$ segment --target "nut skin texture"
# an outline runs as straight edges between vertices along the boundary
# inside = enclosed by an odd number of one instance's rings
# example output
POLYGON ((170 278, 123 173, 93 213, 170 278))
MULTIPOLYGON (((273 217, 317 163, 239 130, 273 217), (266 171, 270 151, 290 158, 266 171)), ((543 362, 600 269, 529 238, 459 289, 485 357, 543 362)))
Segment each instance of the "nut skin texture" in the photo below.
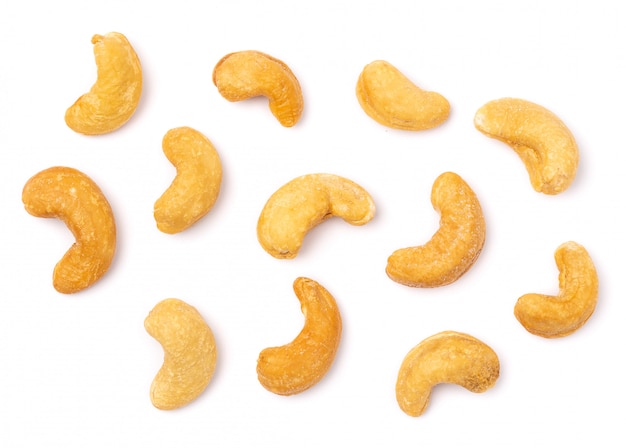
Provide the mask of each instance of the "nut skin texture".
POLYGON ((503 98, 486 103, 476 113, 474 119, 475 127, 484 134, 507 144, 518 154, 527 169, 532 187, 538 192, 550 195, 556 195, 566 190, 575 179, 579 160, 578 146, 571 132, 558 116, 544 107, 526 100, 514 98, 503 98))
POLYGON ((369 222, 375 214, 375 204, 368 192, 353 181, 334 174, 316 173, 297 177, 281 187, 268 199, 260 215, 257 225, 257 237, 263 249, 275 258, 291 259, 296 257, 308 231, 322 222, 334 216, 340 217, 351 225, 361 226, 369 222))
POLYGON ((76 102, 68 108, 65 114, 66 125, 76 132, 87 135, 99 135, 111 132, 119 128, 127 122, 134 113, 139 103, 142 91, 142 70, 140 61, 132 46, 123 34, 114 32, 103 35, 94 35, 92 39, 93 47, 97 69, 97 79, 90 91, 78 98, 76 102))
POLYGON ((56 265, 53 272, 53 286, 60 293, 69 294, 78 292, 92 285, 106 273, 112 262, 116 249, 116 227, 113 213, 110 204, 96 183, 85 174, 73 168, 65 167, 51 167, 36 174, 27 181, 22 191, 22 200, 27 212, 36 217, 57 218, 64 222, 75 237, 75 242, 56 265))
POLYGON ((154 204, 154 216, 158 229, 165 233, 172 234, 180 232, 188 228, 208 213, 215 203, 219 195, 222 178, 222 167, 219 155, 209 139, 201 133, 189 127, 180 127, 169 130, 165 135, 162 143, 163 151, 168 159, 176 168, 177 174, 170 186, 154 204))
POLYGON ((300 393, 310 388, 319 382, 331 368, 340 342, 342 331, 342 322, 340 313, 334 298, 325 288, 315 281, 304 277, 299 277, 294 282, 293 286, 295 293, 301 304, 302 312, 305 318, 304 327, 293 341, 283 346, 267 348, 261 351, 257 363, 258 380, 264 388, 278 395, 291 395, 300 393))
POLYGON ((262 52, 251 50, 229 53, 216 64, 213 73, 213 82, 222 96, 227 100, 233 102, 244 100, 258 96, 268 97, 270 110, 283 127, 292 127, 298 122, 302 115, 304 104, 303 97, 300 85, 292 70, 282 61, 262 52))
POLYGON ((470 269, 482 251, 486 235, 486 226, 481 206, 475 194, 468 184, 456 173, 445 172, 436 179, 432 187, 431 200, 434 209, 440 213, 440 227, 425 245, 398 249, 389 256, 386 269, 387 275, 394 281, 407 286, 427 288, 443 286, 454 282, 470 269))
POLYGON ((181 300, 174 298, 169 298, 158 303, 150 312, 144 322, 145 330, 160 343, 164 351, 164 359, 163 364, 151 384, 150 393, 151 402, 157 408, 163 410, 173 410, 184 406, 195 400, 206 389, 214 374, 217 361, 217 348, 212 330, 197 310, 192 306, 181 300))
POLYGON ((415 131, 426 130, 439 126, 448 119, 450 112, 450 105, 447 99, 438 93, 423 90, 412 82, 394 66, 385 61, 377 60, 365 66, 357 80, 356 95, 358 100, 365 113, 380 124, 395 129, 415 131))
POLYGON ((598 298, 598 276, 592 260, 585 248, 577 243, 570 241, 560 245, 556 250, 554 256, 559 272, 559 293, 555 296, 531 293, 521 296, 515 305, 514 314, 517 319, 528 332, 546 338, 558 338, 572 334, 585 324, 595 310, 598 298))
POLYGON ((497 355, 491 348, 481 341, 470 335, 453 331, 445 331, 424 339, 407 354, 400 367, 396 384, 396 399, 403 412, 412 417, 418 417, 424 413, 430 401, 432 388, 440 383, 450 383, 459 385, 474 393, 483 393, 495 385, 500 373, 500 363, 497 355))

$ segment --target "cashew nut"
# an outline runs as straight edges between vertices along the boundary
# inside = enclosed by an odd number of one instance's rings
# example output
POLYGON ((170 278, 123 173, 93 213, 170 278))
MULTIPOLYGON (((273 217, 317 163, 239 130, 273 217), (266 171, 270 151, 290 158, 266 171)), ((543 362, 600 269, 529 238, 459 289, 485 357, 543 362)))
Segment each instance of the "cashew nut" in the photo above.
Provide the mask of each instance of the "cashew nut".
POLYGON ((350 224, 358 226, 366 224, 374 217, 375 207, 372 197, 363 188, 352 181, 333 174, 309 174, 295 178, 280 188, 269 198, 262 211, 257 224, 257 234, 260 244, 268 253, 276 258, 292 259, 296 256, 308 231, 315 226, 333 216, 338 216, 350 224))
POLYGON ((150 396, 152 403, 156 408, 164 410, 172 410, 187 405, 198 397, 206 388, 211 380, 215 370, 217 358, 217 350, 214 336, 210 328, 198 311, 194 307, 179 299, 171 298, 159 302, 150 312, 144 322, 145 330, 162 345, 164 352, 164 360, 162 366, 153 380, 150 390, 150 396))
POLYGON ((68 126, 76 132, 88 135, 96 135, 108 133, 117 129, 126 123, 131 117, 137 108, 142 92, 142 69, 138 56, 125 36, 115 31, 104 35, 94 35, 92 39, 97 70, 97 79, 88 93, 83 95, 71 106, 66 110, 65 119, 68 126))
POLYGON ((396 282, 413 287, 436 287, 450 284, 462 276, 476 261, 484 245, 486 229, 485 222, 480 204, 475 194, 466 182, 458 174, 447 172, 440 175, 432 185, 431 200, 434 209, 440 213, 440 227, 428 242, 421 246, 404 248, 394 251, 388 259, 386 270, 389 277, 396 282))
POLYGON ((359 102, 365 113, 382 125, 396 129, 416 131, 430 129, 440 125, 447 120, 450 112, 450 105, 446 98, 438 93, 422 90, 411 81, 395 67, 386 61, 379 60, 366 65, 362 71, 357 82, 356 93, 359 102))
POLYGON ((503 98, 486 103, 476 112, 474 120, 475 127, 487 136, 504 142, 514 149, 524 163, 529 175, 531 184, 536 191, 551 195, 555 195, 566 190, 574 180, 579 162, 578 146, 571 132, 558 116, 544 107, 525 100, 513 98, 503 98))
POLYGON ((163 150, 167 158, 177 168, 177 174, 170 186, 154 204, 154 216, 158 229, 165 233, 173 234, 185 230, 208 213, 216 201, 220 190, 222 175, 222 168, 219 156, 209 139, 199 132, 189 127, 180 127, 169 130, 164 137, 162 143, 163 150))
POLYGON ((222 96, 229 101, 234 102, 257 96, 264 96, 268 98, 270 111, 284 127, 292 127, 299 121, 303 110, 303 98, 300 84, 291 70, 284 62, 262 52, 250 50, 231 53, 223 57, 216 65, 213 72, 213 82, 222 96))
POLYGON ((559 272, 559 293, 555 296, 536 294, 526 294, 519 298, 514 309, 514 314, 518 320, 530 333, 547 338, 554 338, 566 336, 576 331, 590 318, 596 307, 598 296, 598 276, 593 262, 584 247, 572 241, 561 244, 556 250, 554 256, 559 272))
POLYGON ((291 395, 303 392, 319 382, 325 375, 333 363, 340 342, 342 330, 342 322, 339 310, 334 298, 325 288, 315 281, 304 277, 299 277, 294 282, 293 286, 295 293, 301 304, 301 309, 305 319, 304 327, 292 342, 282 346, 267 348, 261 351, 257 363, 258 380, 267 390, 280 395, 291 395))
POLYGON ((90 286, 102 277, 110 267, 116 248, 116 228, 113 213, 109 203, 100 189, 87 175, 75 169, 66 167, 52 167, 36 174, 27 181, 23 189, 22 198, 26 211, 36 217, 54 217, 63 221, 75 237, 75 242, 56 265, 53 274, 53 286, 58 292, 68 294, 78 292, 90 286))
POLYGON ((409 416, 418 417, 424 413, 430 401, 432 388, 440 383, 451 383, 459 385, 474 393, 482 393, 494 386, 499 376, 500 370, 500 364, 497 354, 487 345, 474 337, 467 334, 451 331, 445 331, 426 338, 411 350, 404 359, 399 370, 396 386, 396 398, 401 409, 409 416))

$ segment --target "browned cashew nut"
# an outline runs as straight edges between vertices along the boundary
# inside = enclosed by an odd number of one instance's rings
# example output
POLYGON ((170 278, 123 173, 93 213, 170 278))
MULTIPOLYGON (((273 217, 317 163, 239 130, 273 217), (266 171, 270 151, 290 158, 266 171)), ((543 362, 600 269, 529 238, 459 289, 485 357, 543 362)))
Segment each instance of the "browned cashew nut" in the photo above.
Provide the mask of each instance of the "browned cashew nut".
POLYGON ((559 272, 559 293, 555 296, 533 293, 524 295, 518 299, 514 309, 514 314, 518 320, 530 333, 547 338, 554 338, 566 336, 574 332, 587 322, 595 310, 598 298, 598 276, 593 261, 583 246, 571 241, 562 244, 556 250, 554 256, 559 272))
POLYGON ((318 283, 308 278, 301 277, 296 279, 293 286, 295 293, 301 304, 301 308, 305 318, 305 323, 303 329, 293 341, 283 346, 264 349, 260 354, 257 363, 257 372, 259 381, 267 390, 280 395, 293 395, 304 391, 318 383, 327 373, 334 361, 341 337, 342 329, 342 322, 340 313, 334 298, 327 290, 318 283))
POLYGON ((106 273, 112 262, 116 247, 116 228, 112 209, 99 187, 85 174, 75 169, 66 167, 52 167, 38 173, 29 179, 23 188, 22 199, 27 212, 36 217, 54 217, 63 221, 75 237, 75 242, 56 265, 53 274, 53 285, 56 290, 66 294, 78 292, 92 285, 106 273))

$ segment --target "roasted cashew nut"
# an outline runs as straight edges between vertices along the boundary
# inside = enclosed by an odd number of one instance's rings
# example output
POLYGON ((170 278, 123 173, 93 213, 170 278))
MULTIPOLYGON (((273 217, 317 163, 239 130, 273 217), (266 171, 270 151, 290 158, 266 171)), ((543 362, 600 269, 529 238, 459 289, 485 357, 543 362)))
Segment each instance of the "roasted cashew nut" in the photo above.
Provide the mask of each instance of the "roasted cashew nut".
POLYGON ((558 116, 544 107, 525 100, 513 98, 503 98, 486 103, 476 112, 474 120, 475 127, 484 134, 508 144, 519 156, 527 169, 532 187, 537 191, 551 195, 556 195, 566 190, 574 180, 577 170, 579 159, 578 146, 571 132, 558 116))
POLYGON ((180 232, 188 228, 208 213, 216 202, 220 189, 222 177, 222 165, 218 154, 211 142, 201 133, 189 127, 180 127, 169 130, 163 139, 162 145, 164 153, 170 162, 176 167, 177 175, 169 187, 154 204, 154 216, 158 229, 165 233, 172 234, 180 232))
POLYGON ((576 331, 590 318, 594 311, 598 300, 598 276, 592 260, 585 248, 577 243, 571 241, 561 244, 556 250, 554 256, 559 272, 559 293, 555 296, 539 294, 526 294, 519 298, 514 309, 515 316, 528 332, 547 338, 554 338, 566 336, 576 331))
POLYGON ((326 374, 333 363, 340 342, 342 330, 342 322, 340 313, 334 298, 325 288, 313 280, 299 276, 293 283, 294 291, 301 304, 302 312, 305 318, 304 327, 292 342, 282 346, 267 348, 261 351, 257 363, 258 380, 267 390, 280 395, 292 395, 305 391, 319 382, 326 374))
POLYGON ((382 125, 396 129, 416 131, 430 129, 440 125, 447 120, 450 112, 450 105, 446 98, 438 93, 422 90, 411 81, 395 67, 386 61, 379 60, 366 65, 362 71, 357 82, 356 96, 364 112, 382 125))
POLYGON ((213 82, 222 96, 227 100, 233 102, 244 100, 258 96, 268 97, 270 111, 284 127, 292 127, 298 122, 302 114, 304 102, 300 85, 293 72, 284 62, 262 52, 250 50, 231 53, 223 57, 216 65, 213 72, 213 82))
POLYGON ((440 175, 432 185, 431 200, 434 209, 440 213, 440 227, 428 242, 421 246, 403 248, 394 251, 388 259, 386 270, 388 276, 396 282, 413 287, 436 287, 449 284, 457 280, 474 264, 482 250, 485 241, 486 225, 480 204, 474 192, 460 176, 450 171, 440 175))
POLYGON ((171 298, 159 302, 150 312, 144 322, 145 330, 162 345, 164 352, 164 360, 162 366, 153 380, 150 390, 150 397, 153 405, 158 409, 167 410, 177 409, 188 404, 194 400, 205 390, 212 378, 215 370, 217 359, 217 350, 214 336, 209 326, 200 314, 194 307, 179 299, 171 298))
POLYGON ((429 403, 433 386, 442 383, 450 383, 459 385, 474 393, 482 393, 494 386, 499 376, 500 370, 500 364, 497 354, 487 345, 474 337, 467 334, 451 331, 445 331, 429 337, 422 341, 409 352, 404 359, 399 370, 396 386, 396 398, 400 407, 407 415, 415 417, 422 415, 425 411, 429 403))
POLYGON ((114 257, 116 246, 116 228, 113 213, 109 203, 100 189, 87 175, 75 169, 66 167, 52 167, 36 174, 27 181, 23 189, 22 198, 26 211, 36 217, 54 217, 63 221, 75 237, 75 242, 56 265, 53 274, 53 287, 61 293, 68 294, 80 291, 90 286, 101 278, 108 270, 114 257))
POLYGON ((334 216, 338 216, 350 224, 358 226, 366 224, 374 217, 375 207, 373 200, 366 190, 352 181, 337 175, 336 174, 309 174, 295 178, 277 190, 267 201, 260 215, 257 226, 258 240, 265 251, 276 258, 290 259, 296 256, 308 231, 320 223, 334 216))
POLYGON ((125 36, 115 31, 104 35, 94 35, 92 39, 97 70, 97 79, 88 93, 83 95, 71 106, 67 110, 65 116, 66 124, 76 132, 88 135, 97 135, 112 132, 126 123, 134 113, 138 105, 142 91, 142 68, 138 57, 133 48, 125 36))

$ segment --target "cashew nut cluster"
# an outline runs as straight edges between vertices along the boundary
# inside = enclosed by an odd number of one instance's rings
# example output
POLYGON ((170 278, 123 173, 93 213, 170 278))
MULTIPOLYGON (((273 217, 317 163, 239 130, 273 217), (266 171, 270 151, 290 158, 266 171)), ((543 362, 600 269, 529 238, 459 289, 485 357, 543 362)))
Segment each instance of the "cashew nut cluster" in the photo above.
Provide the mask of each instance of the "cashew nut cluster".
POLYGON ((165 233, 172 234, 180 232, 188 228, 208 213, 216 202, 220 189, 222 177, 222 167, 219 155, 209 139, 201 133, 189 127, 180 127, 169 130, 165 135, 162 142, 163 152, 171 163, 176 167, 177 173, 170 186, 154 204, 154 216, 158 229, 165 233))
POLYGON ((171 410, 179 408, 188 404, 194 400, 206 389, 212 378, 215 370, 217 359, 217 348, 213 333, 197 309, 183 301, 175 298, 170 298, 159 302, 150 312, 144 322, 145 330, 160 343, 164 351, 164 360, 162 366, 153 380, 150 390, 150 396, 152 403, 156 408, 164 410, 171 410))
POLYGON ((62 220, 77 239, 56 265, 53 272, 53 286, 58 292, 66 294, 79 292, 95 283, 106 273, 112 262, 116 248, 116 227, 113 213, 110 205, 103 193, 93 180, 83 173, 73 168, 57 166, 46 169, 36 174, 27 181, 22 192, 22 200, 27 212, 36 217, 53 217, 62 220))
POLYGON ((450 105, 447 99, 438 93, 423 90, 416 85, 395 67, 386 61, 378 60, 365 66, 360 75, 357 84, 356 93, 358 101, 366 114, 382 125, 396 129, 416 131, 430 129, 438 126, 447 120, 450 112, 450 105))
POLYGON ((449 284, 457 280, 474 264, 482 250, 485 241, 486 227, 482 209, 476 195, 467 183, 457 173, 445 172, 436 179, 432 187, 431 200, 434 209, 440 213, 440 227, 428 242, 421 246, 409 247, 396 250, 389 256, 386 269, 388 276, 396 282, 413 287, 436 287, 449 284))
POLYGON ((551 195, 556 195, 566 190, 575 178, 579 160, 578 146, 571 132, 559 117, 544 107, 522 99, 512 98, 503 98, 486 103, 476 113, 474 119, 475 127, 484 134, 508 144, 521 158, 529 174, 531 185, 536 191, 551 195))
POLYGON ((103 36, 97 34, 93 36, 92 40, 97 70, 97 79, 90 91, 79 97, 77 101, 66 110, 65 117, 66 124, 76 132, 88 135, 96 135, 108 133, 118 129, 128 121, 134 113, 139 103, 142 91, 142 70, 139 58, 128 40, 122 33, 110 32, 103 36))
POLYGON ((292 127, 298 122, 302 114, 304 103, 300 84, 291 69, 283 61, 264 53, 252 50, 231 53, 223 57, 216 65, 213 72, 213 82, 222 96, 227 100, 233 102, 244 100, 258 96, 268 97, 270 110, 283 127, 292 127))
POLYGON ((474 393, 482 393, 494 386, 499 376, 500 370, 500 364, 497 354, 485 343, 470 335, 453 331, 445 331, 426 338, 411 350, 404 359, 399 370, 396 385, 396 398, 400 407, 407 415, 417 417, 424 413, 429 403, 433 387, 441 383, 451 383, 459 385, 474 393))
POLYGON ((276 258, 289 259, 296 257, 306 235, 309 230, 324 221, 334 216, 338 216, 351 225, 361 226, 369 222, 375 214, 375 207, 373 199, 365 189, 351 180, 334 174, 316 173, 297 177, 281 187, 268 199, 260 215, 257 225, 258 240, 265 251, 276 258))
POLYGON ((566 336, 574 332, 584 325, 594 312, 598 298, 598 277, 593 261, 584 247, 573 241, 562 243, 556 250, 554 256, 559 272, 559 295, 553 296, 533 293, 524 295, 519 298, 514 309, 515 316, 528 332, 547 338, 556 338, 566 336))
POLYGON ((340 313, 334 298, 325 288, 315 281, 304 277, 300 277, 295 280, 293 285, 294 291, 301 304, 302 312, 305 318, 304 327, 294 340, 284 346, 267 348, 261 351, 257 363, 257 369, 258 379, 262 386, 273 393, 281 395, 292 395, 305 391, 319 382, 331 368, 340 342, 342 331, 342 321, 340 313))

